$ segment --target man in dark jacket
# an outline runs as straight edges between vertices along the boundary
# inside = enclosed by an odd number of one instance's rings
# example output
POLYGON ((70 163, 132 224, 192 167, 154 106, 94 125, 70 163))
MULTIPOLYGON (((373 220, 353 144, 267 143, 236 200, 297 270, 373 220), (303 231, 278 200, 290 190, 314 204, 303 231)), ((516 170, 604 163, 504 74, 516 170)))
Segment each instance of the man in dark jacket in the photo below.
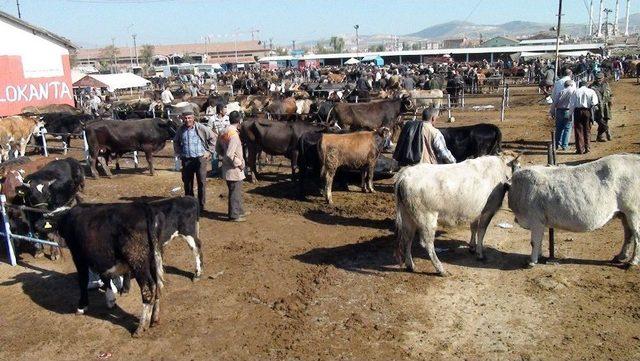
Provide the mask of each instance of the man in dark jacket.
POLYGON ((194 174, 197 182, 200 211, 204 210, 206 201, 205 192, 205 185, 207 169, 207 165, 215 148, 215 142, 214 135, 210 128, 200 123, 196 122, 193 112, 188 111, 182 114, 183 125, 177 130, 173 145, 175 155, 181 159, 182 165, 182 180, 184 184, 185 195, 190 196, 194 196, 193 183, 194 174))
POLYGON ((594 121, 598 124, 597 135, 597 142, 611 141, 611 135, 608 124, 611 118, 611 108, 613 95, 609 86, 604 78, 604 73, 600 72, 595 75, 595 79, 591 86, 591 87, 596 93, 598 97, 598 105, 595 109, 594 114, 594 121))

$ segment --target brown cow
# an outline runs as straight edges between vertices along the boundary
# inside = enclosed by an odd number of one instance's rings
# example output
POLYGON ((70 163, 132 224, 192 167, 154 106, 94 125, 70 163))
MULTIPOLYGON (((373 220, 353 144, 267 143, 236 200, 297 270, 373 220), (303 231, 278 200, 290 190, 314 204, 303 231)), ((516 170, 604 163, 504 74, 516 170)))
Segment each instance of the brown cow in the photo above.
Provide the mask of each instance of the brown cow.
POLYGON ((292 97, 288 97, 283 99, 273 99, 266 105, 265 110, 273 119, 282 120, 289 120, 293 121, 296 117, 297 109, 296 100, 292 97))
POLYGON ((352 169, 359 169, 361 172, 361 186, 363 192, 375 192, 373 188, 373 180, 374 172, 377 160, 386 142, 390 136, 390 130, 384 126, 375 131, 365 131, 343 134, 331 134, 327 133, 323 134, 318 145, 318 152, 321 165, 321 176, 325 183, 325 199, 329 204, 333 204, 332 197, 332 187, 333 179, 338 168, 342 166, 346 166, 352 169))
POLYGON ((329 73, 328 75, 327 75, 330 82, 331 83, 342 83, 346 79, 346 75, 344 74, 329 73))
POLYGON ((24 156, 26 151, 26 147, 33 134, 37 134, 44 124, 40 116, 11 116, 0 119, 0 159, 5 160, 9 158, 9 154, 12 149, 19 151, 20 156, 24 156))

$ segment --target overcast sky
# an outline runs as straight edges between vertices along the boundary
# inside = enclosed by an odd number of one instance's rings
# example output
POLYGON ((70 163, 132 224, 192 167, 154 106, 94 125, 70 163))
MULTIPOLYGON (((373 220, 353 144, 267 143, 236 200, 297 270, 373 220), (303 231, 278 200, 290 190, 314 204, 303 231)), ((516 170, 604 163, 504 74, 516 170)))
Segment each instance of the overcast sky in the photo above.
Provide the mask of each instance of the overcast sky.
MULTIPOLYGON (((259 29, 258 38, 267 41, 271 37, 276 44, 290 44, 291 40, 302 41, 326 38, 332 35, 351 34, 355 24, 360 25, 360 34, 393 34, 400 35, 415 32, 432 25, 454 20, 464 20, 481 24, 497 24, 515 20, 556 23, 557 0, 421 0, 417 1, 389 0, 385 1, 315 0, 246 0, 31 0, 19 0, 23 19, 68 38, 81 47, 101 47, 111 43, 113 37, 116 45, 125 46, 131 42, 131 34, 137 33, 138 44, 152 43, 159 44, 203 42, 203 35, 212 35, 215 41, 233 41, 233 32, 239 31, 238 40, 251 39, 250 29, 259 29)), ((587 23, 589 0, 563 0, 564 21, 575 23, 587 23)), ((0 0, 0 10, 17 16, 16 0, 0 0)), ((640 12, 640 1, 634 0, 631 4, 631 13, 640 12)), ((620 17, 624 17, 626 1, 620 0, 620 17)), ((615 0, 605 0, 605 7, 615 8, 615 0)), ((594 6, 596 11, 600 0, 594 0, 594 6)))

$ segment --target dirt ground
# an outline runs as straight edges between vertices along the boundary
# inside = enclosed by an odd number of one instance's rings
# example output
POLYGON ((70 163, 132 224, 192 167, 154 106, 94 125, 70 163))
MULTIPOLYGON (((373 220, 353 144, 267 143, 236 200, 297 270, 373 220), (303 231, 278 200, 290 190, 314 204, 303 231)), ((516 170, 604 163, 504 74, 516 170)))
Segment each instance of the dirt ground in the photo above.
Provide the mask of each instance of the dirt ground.
MULTIPOLYGON (((636 360, 640 359, 640 271, 619 269, 608 262, 622 246, 622 226, 617 219, 596 232, 579 234, 556 231, 558 264, 524 268, 530 249, 528 232, 517 226, 505 203, 490 225, 485 239, 487 262, 478 261, 467 251, 468 227, 442 229, 436 241, 441 261, 452 276, 445 278, 437 277, 425 251, 415 248, 417 273, 409 273, 397 267, 394 258, 392 179, 376 181, 377 195, 343 191, 334 192, 335 207, 326 206, 318 194, 300 202, 288 178, 288 162, 284 159, 281 167, 272 167, 265 181, 245 187, 246 208, 252 212, 246 223, 225 223, 226 188, 221 180, 207 180, 208 210, 200 221, 205 267, 203 279, 195 284, 190 279, 195 264, 185 243, 170 243, 165 255, 166 280, 160 324, 140 339, 131 338, 142 305, 136 284, 129 294, 118 297, 116 308, 107 310, 101 291, 90 292, 91 304, 87 316, 74 315, 79 296, 74 267, 69 255, 57 262, 23 253, 18 267, 0 263, 0 359, 37 360, 399 360, 403 359, 426 360, 636 360), (495 226, 504 222, 515 225, 508 230, 495 226)), ((504 149, 526 150, 524 165, 546 163, 546 144, 552 124, 546 117, 548 107, 536 104, 539 96, 513 97, 504 122, 499 122, 499 111, 455 112, 455 126, 483 122, 498 124, 503 130, 504 149)), ((130 163, 113 179, 87 180, 86 197, 89 202, 121 202, 146 197, 163 197, 180 193, 181 182, 166 148, 158 160, 159 175, 151 178, 145 169, 134 170, 130 163)), ((613 85, 615 96, 612 142, 592 144, 592 153, 583 156, 561 151, 557 161, 572 164, 619 152, 639 152, 638 87, 630 79, 613 85)))

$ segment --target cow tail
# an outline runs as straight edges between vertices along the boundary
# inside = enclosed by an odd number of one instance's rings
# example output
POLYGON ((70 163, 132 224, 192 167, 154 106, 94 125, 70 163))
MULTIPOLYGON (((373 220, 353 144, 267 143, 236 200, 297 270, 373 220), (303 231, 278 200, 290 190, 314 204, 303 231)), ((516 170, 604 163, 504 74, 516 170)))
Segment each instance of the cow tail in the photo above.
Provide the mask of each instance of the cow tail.
POLYGON ((147 229, 147 233, 149 244, 149 248, 152 253, 152 259, 150 260, 152 276, 157 286, 155 291, 159 294, 164 286, 164 270, 160 244, 159 233, 161 228, 159 215, 152 210, 150 206, 144 205, 145 210, 147 229))
POLYGON ((409 220, 403 219, 403 214, 405 206, 405 193, 403 190, 403 184, 404 182, 401 176, 402 170, 397 176, 394 186, 394 191, 396 203, 396 210, 395 229, 397 241, 396 249, 394 255, 399 265, 402 267, 405 255, 404 254, 405 245, 407 241, 403 225, 403 224, 409 220))

